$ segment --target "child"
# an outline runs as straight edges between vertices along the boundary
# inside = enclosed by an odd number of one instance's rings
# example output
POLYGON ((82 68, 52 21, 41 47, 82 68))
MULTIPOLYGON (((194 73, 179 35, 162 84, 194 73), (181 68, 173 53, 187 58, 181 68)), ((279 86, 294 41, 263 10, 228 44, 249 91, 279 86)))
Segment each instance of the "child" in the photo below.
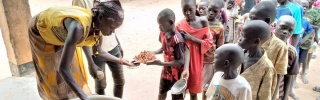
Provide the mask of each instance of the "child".
POLYGON ((208 16, 207 16, 209 23, 209 28, 213 37, 213 43, 212 41, 213 46, 205 53, 204 57, 202 75, 203 94, 203 100, 206 100, 206 96, 205 94, 208 87, 211 79, 212 79, 214 71, 213 67, 214 57, 214 53, 216 49, 217 48, 224 44, 224 27, 221 23, 218 18, 219 15, 220 17, 220 10, 224 7, 224 3, 223 0, 211 0, 209 3, 208 11, 208 16))
MULTIPOLYGON (((297 75, 299 71, 298 56, 298 55, 295 48, 291 44, 287 43, 288 39, 292 36, 294 28, 295 28, 295 20, 292 16, 286 15, 282 16, 281 16, 277 22, 277 24, 275 32, 275 36, 276 36, 287 44, 288 48, 288 60, 287 75, 284 75, 284 81, 281 82, 279 88, 279 99, 283 100, 287 100, 288 98, 289 93, 293 94, 292 89, 292 84, 294 80, 293 80, 296 74, 297 75)), ((296 98, 297 100, 297 97, 293 97, 296 98)))
MULTIPOLYGON (((184 63, 187 64, 191 64, 187 67, 191 67, 189 69, 190 77, 188 78, 188 82, 187 89, 189 89, 190 95, 191 100, 196 100, 197 98, 197 93, 201 93, 202 91, 202 69, 203 65, 204 55, 212 46, 212 36, 208 27, 208 22, 206 18, 204 17, 199 17, 195 15, 196 9, 196 0, 181 0, 182 7, 185 18, 180 22, 177 24, 177 28, 182 34, 185 40, 186 45, 187 47, 190 51, 190 59, 189 63, 184 63)), ((186 62, 188 61, 187 58, 189 57, 186 57, 186 62)))
MULTIPOLYGON (((273 99, 274 99, 278 98, 277 93, 278 95, 278 88, 282 80, 283 75, 287 74, 288 58, 288 48, 286 44, 281 40, 272 34, 270 34, 266 37, 268 40, 266 42, 262 44, 262 47, 265 51, 268 57, 272 62, 277 72, 277 85, 275 94, 273 95, 273 99)), ((271 1, 260 1, 259 3, 252 8, 249 14, 249 18, 252 20, 262 20, 266 22, 270 25, 274 22, 276 14, 276 8, 273 2, 271 1)))
POLYGON ((294 2, 290 2, 289 0, 278 0, 276 1, 280 4, 279 5, 277 8, 277 13, 276 18, 279 19, 280 17, 280 16, 284 15, 288 15, 293 16, 293 17, 296 21, 296 26, 292 37, 290 38, 292 39, 291 44, 295 47, 297 47, 298 41, 299 37, 300 39, 300 34, 304 33, 303 32, 302 23, 303 13, 303 9, 299 4, 294 2))
MULTIPOLYGON (((308 58, 308 52, 312 45, 313 40, 314 36, 314 32, 312 26, 305 17, 303 17, 302 22, 303 22, 302 25, 304 29, 304 32, 299 41, 297 50, 299 53, 299 63, 302 63, 302 72, 301 74, 302 82, 306 84, 309 82, 307 78, 306 79, 306 74, 309 67, 308 64, 307 60, 308 58)), ((309 4, 310 3, 306 0, 300 0, 299 3, 304 9, 304 14, 310 9, 309 4)))
POLYGON ((266 23, 262 21, 258 20, 254 20, 248 22, 244 24, 243 29, 241 33, 241 37, 239 41, 239 45, 244 49, 245 49, 245 59, 240 71, 241 75, 242 76, 249 82, 252 89, 252 99, 255 100, 271 100, 271 99, 276 87, 277 76, 276 75, 276 71, 272 63, 268 58, 267 53, 261 46, 264 43, 268 40, 268 35, 269 37, 272 33, 270 31, 270 26, 266 23))
MULTIPOLYGON (((153 52, 155 54, 159 54, 163 53, 164 61, 164 62, 159 61, 161 60, 154 60, 156 61, 145 63, 148 65, 158 65, 163 66, 162 72, 161 75, 159 91, 158 100, 165 100, 168 92, 177 80, 179 80, 184 69, 183 70, 184 59, 185 47, 184 40, 182 36, 175 28, 175 16, 174 12, 170 9, 166 8, 159 13, 157 20, 160 27, 160 34, 159 38, 161 43, 162 43, 162 47, 158 50, 153 52)), ((183 99, 183 94, 177 95, 173 95, 172 93, 172 99, 174 100, 178 100, 183 99)))
POLYGON ((252 96, 251 89, 250 85, 245 78, 238 74, 237 70, 239 66, 243 63, 244 59, 244 55, 243 51, 241 47, 235 44, 225 44, 218 48, 215 53, 215 68, 217 71, 214 75, 214 76, 206 93, 207 96, 210 97, 215 100, 252 100, 252 96))
POLYGON ((209 0, 202 0, 198 3, 197 8, 197 16, 206 16, 207 15, 208 1, 209 0))

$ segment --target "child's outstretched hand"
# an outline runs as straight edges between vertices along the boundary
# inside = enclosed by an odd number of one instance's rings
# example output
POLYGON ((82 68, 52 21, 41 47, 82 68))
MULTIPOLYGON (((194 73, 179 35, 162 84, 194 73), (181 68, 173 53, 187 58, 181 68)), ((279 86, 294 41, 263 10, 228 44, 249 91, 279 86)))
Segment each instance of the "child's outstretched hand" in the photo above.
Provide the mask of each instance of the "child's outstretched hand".
POLYGON ((189 75, 189 70, 183 70, 183 72, 181 74, 181 78, 184 79, 188 79, 189 75))
POLYGON ((144 63, 147 65, 160 65, 161 63, 161 61, 157 59, 155 60, 144 63))
POLYGON ((193 38, 193 36, 192 36, 187 32, 183 30, 182 29, 181 33, 184 39, 188 40, 192 40, 193 38))

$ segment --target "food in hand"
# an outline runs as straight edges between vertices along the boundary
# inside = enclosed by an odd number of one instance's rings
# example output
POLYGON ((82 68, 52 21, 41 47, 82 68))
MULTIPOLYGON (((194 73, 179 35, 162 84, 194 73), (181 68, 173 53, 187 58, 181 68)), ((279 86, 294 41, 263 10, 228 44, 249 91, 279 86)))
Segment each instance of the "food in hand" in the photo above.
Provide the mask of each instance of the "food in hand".
POLYGON ((145 63, 156 60, 156 58, 154 54, 149 51, 144 51, 142 52, 134 58, 136 62, 137 61, 143 63, 145 63))
POLYGON ((104 72, 101 71, 97 71, 97 76, 98 80, 100 80, 104 78, 104 72))

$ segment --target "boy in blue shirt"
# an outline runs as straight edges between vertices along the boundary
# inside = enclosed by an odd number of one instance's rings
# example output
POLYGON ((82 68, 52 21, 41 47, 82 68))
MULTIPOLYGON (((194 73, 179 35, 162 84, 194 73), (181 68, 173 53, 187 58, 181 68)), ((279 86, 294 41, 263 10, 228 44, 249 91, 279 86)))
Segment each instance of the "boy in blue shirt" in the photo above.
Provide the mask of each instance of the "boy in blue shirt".
POLYGON ((297 3, 290 2, 289 0, 277 0, 277 1, 279 4, 277 8, 277 13, 276 17, 277 19, 281 17, 283 15, 289 15, 293 17, 296 21, 296 26, 293 34, 291 38, 292 40, 291 44, 295 47, 297 47, 298 41, 300 37, 300 33, 301 35, 304 31, 302 30, 304 30, 302 26, 303 10, 303 8, 297 3))

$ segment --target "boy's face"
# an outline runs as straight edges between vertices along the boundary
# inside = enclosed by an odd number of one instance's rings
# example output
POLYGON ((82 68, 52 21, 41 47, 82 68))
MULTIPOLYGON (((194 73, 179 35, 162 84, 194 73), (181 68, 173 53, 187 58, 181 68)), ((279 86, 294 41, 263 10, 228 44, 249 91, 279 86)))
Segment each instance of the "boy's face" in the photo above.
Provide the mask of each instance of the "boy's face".
POLYGON ((249 32, 251 31, 244 29, 243 29, 240 34, 241 34, 240 37, 239 42, 238 40, 238 45, 242 47, 242 48, 247 50, 248 49, 249 49, 255 45, 255 42, 256 38, 255 38, 252 36, 251 36, 249 32))
POLYGON ((166 19, 163 15, 163 17, 158 18, 158 22, 160 31, 165 33, 171 30, 172 30, 172 26, 173 22, 171 25, 171 21, 167 18, 166 19))
POLYGON ((198 9, 200 16, 206 16, 207 15, 207 11, 206 11, 208 7, 206 3, 207 2, 200 2, 197 9, 198 9))
POLYGON ((284 41, 288 41, 286 40, 291 37, 293 33, 295 27, 293 23, 292 22, 284 21, 279 20, 277 23, 275 31, 275 36, 284 41))
POLYGON ((187 1, 183 1, 182 6, 183 13, 187 20, 194 19, 195 19, 196 9, 196 3, 195 5, 192 1, 188 1, 187 3, 187 1))
POLYGON ((211 20, 215 18, 220 18, 218 17, 220 14, 221 8, 220 8, 213 4, 210 4, 208 8, 208 20, 211 20))
POLYGON ((227 9, 229 9, 233 8, 233 7, 235 3, 234 2, 236 1, 229 1, 227 4, 227 9))
POLYGON ((310 9, 309 6, 309 2, 304 0, 300 2, 300 4, 303 8, 304 9, 304 13, 305 13, 310 9))

